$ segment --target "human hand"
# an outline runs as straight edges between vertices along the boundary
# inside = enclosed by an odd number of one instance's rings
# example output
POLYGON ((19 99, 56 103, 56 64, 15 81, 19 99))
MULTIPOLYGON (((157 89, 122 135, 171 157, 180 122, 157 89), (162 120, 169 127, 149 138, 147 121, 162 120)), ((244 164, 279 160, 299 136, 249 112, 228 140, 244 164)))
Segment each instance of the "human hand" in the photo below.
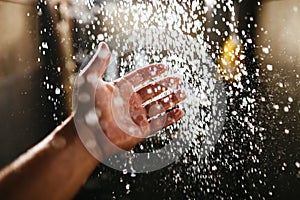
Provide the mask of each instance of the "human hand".
MULTIPOLYGON (((167 67, 162 64, 155 64, 136 70, 125 76, 112 82, 107 82, 100 78, 106 70, 110 60, 110 52, 108 46, 102 42, 96 55, 80 75, 79 75, 77 83, 79 90, 77 94, 78 103, 76 114, 80 122, 83 123, 80 119, 84 119, 85 123, 93 133, 103 158, 117 152, 117 148, 112 148, 112 145, 108 144, 104 137, 98 134, 93 127, 98 127, 111 142, 118 147, 125 150, 129 150, 148 136, 163 128, 172 124, 181 119, 184 113, 180 108, 171 109, 187 97, 183 90, 171 91, 182 83, 178 77, 167 77, 149 84, 141 87, 142 84, 162 74, 167 71, 167 67)), ((81 137, 88 148, 95 145, 92 141, 81 137)), ((76 127, 80 129, 83 127, 76 127)))

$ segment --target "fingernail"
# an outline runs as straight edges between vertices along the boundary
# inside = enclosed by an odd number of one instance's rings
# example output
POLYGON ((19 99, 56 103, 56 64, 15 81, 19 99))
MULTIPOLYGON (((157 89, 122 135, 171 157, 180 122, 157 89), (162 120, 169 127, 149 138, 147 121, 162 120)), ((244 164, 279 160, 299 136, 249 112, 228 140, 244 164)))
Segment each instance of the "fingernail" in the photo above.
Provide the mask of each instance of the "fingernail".
POLYGON ((159 69, 163 71, 167 71, 168 70, 168 66, 164 64, 160 63, 162 64, 158 64, 157 67, 159 67, 159 69))
POLYGON ((163 64, 162 65, 162 66, 164 70, 168 70, 168 66, 163 64))
POLYGON ((99 45, 99 50, 98 57, 102 59, 105 59, 109 57, 110 53, 109 47, 108 46, 105 42, 101 42, 99 45))
POLYGON ((103 49, 107 49, 108 47, 106 43, 104 42, 100 42, 99 45, 100 48, 103 49))
POLYGON ((181 100, 183 100, 187 98, 186 92, 184 90, 180 90, 176 92, 176 97, 181 100))
POLYGON ((183 116, 184 112, 182 110, 178 109, 177 109, 175 113, 175 117, 177 118, 183 116))
POLYGON ((181 85, 183 84, 183 80, 182 79, 178 77, 178 84, 181 85))

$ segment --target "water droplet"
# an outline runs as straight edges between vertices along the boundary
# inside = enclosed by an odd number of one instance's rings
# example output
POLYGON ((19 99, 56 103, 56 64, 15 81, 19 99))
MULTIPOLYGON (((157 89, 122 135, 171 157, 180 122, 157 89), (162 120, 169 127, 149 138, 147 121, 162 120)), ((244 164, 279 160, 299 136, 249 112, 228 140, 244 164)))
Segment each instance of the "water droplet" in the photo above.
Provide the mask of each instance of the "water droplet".
POLYGON ((85 115, 85 120, 88 125, 93 126, 98 125, 98 118, 95 112, 91 111, 89 113, 85 115))
POLYGON ((97 37, 97 38, 99 41, 103 41, 104 39, 104 35, 103 34, 99 34, 97 37))
POLYGON ((48 49, 48 43, 46 42, 42 42, 42 48, 47 49, 48 49))
POLYGON ((294 12, 298 12, 299 9, 298 6, 293 6, 293 10, 294 12))
POLYGON ((263 53, 268 54, 269 54, 269 48, 267 47, 263 47, 262 50, 263 53))
POLYGON ((273 108, 277 110, 279 109, 279 105, 275 105, 277 104, 273 105, 273 108))
POLYGON ((55 90, 55 94, 58 95, 62 92, 61 91, 60 88, 56 88, 55 90))

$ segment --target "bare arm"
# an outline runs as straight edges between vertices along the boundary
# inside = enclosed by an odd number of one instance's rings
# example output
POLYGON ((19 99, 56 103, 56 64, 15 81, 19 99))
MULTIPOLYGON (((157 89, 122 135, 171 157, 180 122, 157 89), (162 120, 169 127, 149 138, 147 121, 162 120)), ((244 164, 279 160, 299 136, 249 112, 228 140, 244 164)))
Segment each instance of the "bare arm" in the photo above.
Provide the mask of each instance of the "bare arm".
MULTIPOLYGON (((86 100, 95 101, 95 110, 102 111, 97 120, 105 135, 113 145, 107 145, 107 143, 102 141, 98 142, 96 147, 97 153, 96 159, 89 153, 95 149, 86 149, 89 145, 84 145, 84 141, 78 135, 78 133, 85 135, 89 131, 89 127, 80 132, 80 126, 74 125, 78 119, 84 126, 90 124, 85 121, 85 113, 81 113, 78 105, 75 115, 70 117, 60 126, 54 130, 51 134, 0 172, 0 196, 4 199, 69 199, 73 197, 92 171, 101 160, 113 154, 117 153, 113 147, 114 145, 128 151, 150 134, 154 133, 159 130, 176 122, 183 116, 183 111, 177 108, 167 113, 164 112, 170 109, 185 98, 184 91, 179 90, 147 104, 148 101, 156 97, 171 88, 180 85, 180 79, 173 77, 168 77, 147 85, 141 88, 136 91, 131 89, 140 84, 165 72, 168 68, 161 64, 150 65, 135 71, 113 82, 109 83, 97 78, 103 74, 110 60, 110 52, 106 43, 101 43, 96 55, 81 74, 80 85, 81 89, 77 95, 78 99, 84 102, 83 106, 87 105, 86 100), (95 97, 80 99, 81 94, 91 94, 89 88, 96 88, 95 97), (114 98, 121 98, 125 105, 129 105, 123 110, 123 104, 119 107, 114 107, 113 103, 116 99, 114 98), (132 131, 132 126, 138 129, 136 133, 132 131), (95 84, 91 87, 91 80, 95 80, 95 84), (156 115, 161 117, 151 118, 156 115), (165 117, 159 116, 164 113, 165 117), (84 120, 80 121, 82 115, 84 120), (96 79, 92 78, 96 75, 96 79)), ((91 133, 99 140, 100 136, 99 132, 91 133)))
POLYGON ((0 173, 0 196, 4 199, 71 199, 76 193, 81 186, 98 163, 96 159, 89 154, 81 142, 76 132, 72 116, 64 122, 65 123, 52 132, 52 133, 37 145, 21 156, 15 161, 5 168, 0 173))

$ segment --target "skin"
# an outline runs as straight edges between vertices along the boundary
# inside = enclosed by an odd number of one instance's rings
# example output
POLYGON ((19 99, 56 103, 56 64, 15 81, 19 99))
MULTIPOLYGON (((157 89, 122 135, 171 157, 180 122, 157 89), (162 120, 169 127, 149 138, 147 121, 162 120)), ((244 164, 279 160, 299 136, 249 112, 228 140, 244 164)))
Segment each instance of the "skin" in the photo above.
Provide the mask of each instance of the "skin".
MULTIPOLYGON (((78 136, 74 120, 74 116, 76 116, 76 110, 71 116, 51 133, 45 139, 22 155, 9 165, 0 171, 0 195, 2 199, 71 199, 76 193, 94 169, 99 164, 99 160, 103 159, 118 152, 109 148, 101 148, 103 152, 100 152, 101 158, 97 159, 90 154, 78 136)), ((116 90, 121 89, 131 89, 127 87, 137 86, 167 71, 167 67, 161 64, 154 64, 137 70, 113 82, 106 82, 99 78, 95 94, 95 108, 102 111, 98 121, 108 139, 114 144, 120 148, 127 150, 131 149, 146 137, 153 133, 178 121, 184 114, 182 110, 177 108, 165 114, 165 117, 152 117, 158 114, 163 113, 186 98, 184 91, 171 92, 168 96, 157 99, 151 102, 151 100, 161 94, 163 91, 168 90, 180 85, 181 80, 175 77, 167 77, 155 82, 153 82, 132 92, 128 98, 128 93, 121 94, 121 96, 128 99, 128 113, 136 126, 141 128, 143 134, 138 136, 127 134, 131 131, 129 126, 120 128, 118 121, 124 119, 114 117, 114 109, 111 102, 114 100, 116 90), (151 73, 154 68, 158 71, 155 74, 151 73), (139 76, 143 78, 135 79, 139 76), (157 109, 150 109, 158 107, 157 109)), ((101 43, 99 53, 80 75, 85 78, 89 75, 97 73, 100 78, 105 71, 110 59, 110 51, 105 43, 101 43)))

